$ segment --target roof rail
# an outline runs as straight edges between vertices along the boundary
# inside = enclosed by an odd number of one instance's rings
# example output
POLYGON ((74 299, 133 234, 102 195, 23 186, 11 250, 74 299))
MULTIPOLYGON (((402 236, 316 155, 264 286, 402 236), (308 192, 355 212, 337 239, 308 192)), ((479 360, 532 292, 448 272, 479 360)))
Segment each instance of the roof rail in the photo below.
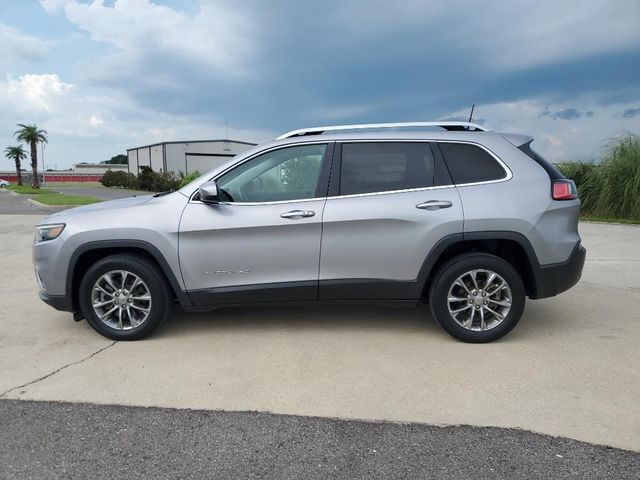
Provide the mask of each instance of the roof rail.
POLYGON ((357 130, 378 128, 383 129, 390 129, 408 127, 439 127, 449 131, 461 131, 465 130, 472 131, 488 131, 488 129, 478 124, 469 122, 441 121, 437 122, 408 122, 386 123, 363 124, 345 125, 339 125, 307 128, 295 130, 285 133, 275 139, 278 140, 299 136, 310 135, 316 135, 331 131, 357 130))

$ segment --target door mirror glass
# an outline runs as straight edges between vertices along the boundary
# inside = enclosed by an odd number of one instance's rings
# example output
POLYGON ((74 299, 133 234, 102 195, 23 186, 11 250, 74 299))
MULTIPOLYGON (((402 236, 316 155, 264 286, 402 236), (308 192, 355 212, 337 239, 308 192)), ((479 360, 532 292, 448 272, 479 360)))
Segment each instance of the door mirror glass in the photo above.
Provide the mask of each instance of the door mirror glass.
POLYGON ((199 190, 199 199, 204 203, 218 203, 220 200, 218 191, 218 187, 215 180, 207 181, 200 185, 199 190))

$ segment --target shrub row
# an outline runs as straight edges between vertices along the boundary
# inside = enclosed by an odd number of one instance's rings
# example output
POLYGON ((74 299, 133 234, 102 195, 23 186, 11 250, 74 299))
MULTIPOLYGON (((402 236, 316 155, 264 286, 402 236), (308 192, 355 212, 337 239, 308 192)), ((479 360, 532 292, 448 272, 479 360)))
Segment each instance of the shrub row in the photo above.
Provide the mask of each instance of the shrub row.
POLYGON ((120 171, 108 171, 102 176, 101 183, 106 187, 113 187, 142 190, 153 192, 159 192, 177 190, 191 181, 200 175, 197 171, 185 176, 181 173, 177 176, 172 172, 157 172, 146 166, 141 166, 139 175, 136 176, 131 173, 120 171))
POLYGON ((559 164, 558 167, 564 175, 574 180, 577 186, 582 204, 582 215, 615 219, 640 220, 640 136, 628 134, 611 142, 602 161, 598 164, 586 162, 570 162, 559 164))

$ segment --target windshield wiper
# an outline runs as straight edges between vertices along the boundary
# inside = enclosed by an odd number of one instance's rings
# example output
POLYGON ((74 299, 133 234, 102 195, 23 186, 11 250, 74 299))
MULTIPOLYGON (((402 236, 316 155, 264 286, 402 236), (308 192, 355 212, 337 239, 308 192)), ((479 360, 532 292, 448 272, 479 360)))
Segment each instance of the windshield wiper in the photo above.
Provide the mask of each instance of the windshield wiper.
POLYGON ((153 195, 154 198, 160 197, 174 192, 174 190, 169 190, 171 191, 160 192, 153 195))

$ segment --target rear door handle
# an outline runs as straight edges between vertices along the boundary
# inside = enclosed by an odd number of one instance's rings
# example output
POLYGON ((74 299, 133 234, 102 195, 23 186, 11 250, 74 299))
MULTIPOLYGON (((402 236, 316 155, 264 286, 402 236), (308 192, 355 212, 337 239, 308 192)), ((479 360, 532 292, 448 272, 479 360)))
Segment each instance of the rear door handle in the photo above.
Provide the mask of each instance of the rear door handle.
POLYGON ((433 211, 434 210, 451 207, 454 204, 450 201, 431 200, 426 202, 422 203, 416 205, 416 208, 421 209, 433 211))
POLYGON ((297 219, 309 217, 313 217, 316 213, 314 211, 306 210, 294 210, 284 213, 283 212, 280 216, 283 218, 290 219, 297 219))

